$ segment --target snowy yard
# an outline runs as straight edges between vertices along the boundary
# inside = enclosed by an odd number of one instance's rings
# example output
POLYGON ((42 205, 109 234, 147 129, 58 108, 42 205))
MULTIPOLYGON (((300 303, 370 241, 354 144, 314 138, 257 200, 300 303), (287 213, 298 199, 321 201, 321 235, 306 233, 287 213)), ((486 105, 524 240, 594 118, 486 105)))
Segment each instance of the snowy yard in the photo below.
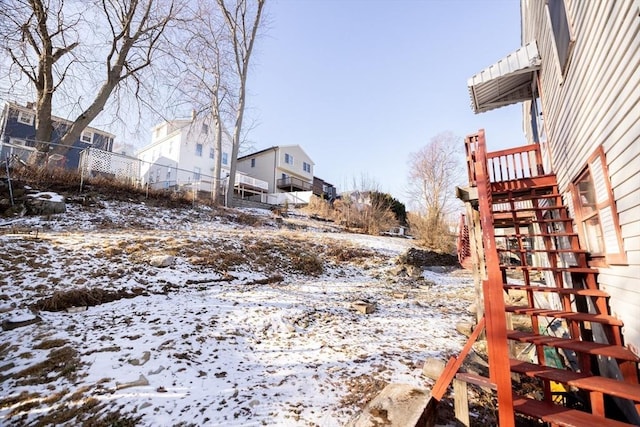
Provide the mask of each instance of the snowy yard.
POLYGON ((206 209, 186 210, 151 207, 143 204, 99 201, 87 206, 69 202, 66 213, 45 218, 0 219, 0 319, 5 326, 39 317, 39 322, 0 331, 0 425, 39 425, 51 423, 106 425, 119 419, 121 425, 305 425, 344 426, 387 382, 401 382, 429 388, 433 383, 420 373, 426 357, 444 358, 459 351, 466 339, 453 328, 458 321, 472 319, 466 310, 473 298, 473 278, 462 270, 440 275, 426 270, 418 279, 400 271, 396 258, 411 247, 411 240, 342 233, 330 225, 296 216, 277 224, 268 211, 218 212, 206 209), (73 290, 88 296, 87 308, 67 309, 73 290), (352 303, 359 300, 375 303, 375 312, 365 315, 353 309, 352 303), (153 267, 151 260, 169 255, 167 267, 153 267))

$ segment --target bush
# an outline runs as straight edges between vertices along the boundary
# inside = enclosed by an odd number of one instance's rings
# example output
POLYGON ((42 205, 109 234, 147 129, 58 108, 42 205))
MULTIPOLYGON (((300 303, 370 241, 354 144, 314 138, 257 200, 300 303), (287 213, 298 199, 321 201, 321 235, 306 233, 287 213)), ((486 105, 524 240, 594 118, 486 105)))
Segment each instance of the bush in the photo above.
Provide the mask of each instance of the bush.
POLYGON ((442 220, 436 220, 414 213, 408 213, 408 221, 410 225, 411 233, 418 240, 418 244, 431 250, 443 253, 453 253, 456 247, 456 236, 450 230, 449 224, 442 220))

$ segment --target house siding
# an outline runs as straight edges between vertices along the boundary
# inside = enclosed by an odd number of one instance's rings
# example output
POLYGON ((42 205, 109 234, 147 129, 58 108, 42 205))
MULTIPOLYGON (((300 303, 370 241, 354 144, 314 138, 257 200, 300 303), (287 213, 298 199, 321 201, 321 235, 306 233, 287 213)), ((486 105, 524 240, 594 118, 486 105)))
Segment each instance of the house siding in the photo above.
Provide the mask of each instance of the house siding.
MULTIPOLYGON (((156 188, 166 188, 190 183, 194 181, 194 169, 199 167, 201 176, 200 181, 200 190, 211 191, 213 183, 213 171, 215 159, 210 157, 210 151, 215 145, 214 126, 210 117, 187 120, 175 120, 162 123, 151 129, 151 143, 140 150, 137 155, 143 161, 142 168, 143 179, 147 182, 153 182, 156 188), (202 156, 196 155, 196 144, 202 144, 202 156), (208 125, 208 132, 203 132, 203 125, 208 125), (167 170, 172 169, 168 179, 167 170)), ((223 132, 222 141, 222 152, 227 154, 230 162, 231 143, 228 137, 223 132)), ((224 179, 229 172, 229 165, 222 164, 221 179, 224 179)))
POLYGON ((282 174, 299 179, 308 183, 310 189, 313 184, 313 169, 314 163, 299 145, 289 145, 285 146, 278 146, 263 150, 256 153, 244 156, 238 159, 238 170, 251 176, 268 182, 270 193, 282 192, 277 187, 277 180, 282 178, 282 174), (285 162, 285 154, 293 156, 293 165, 285 162), (304 171, 303 166, 304 161, 311 166, 311 172, 304 171), (251 159, 255 159, 255 166, 251 168, 251 159))
POLYGON ((611 294, 610 304, 614 314, 624 321, 625 342, 640 355, 640 320, 636 314, 640 303, 640 197, 640 35, 639 2, 606 0, 593 2, 589 1, 565 0, 567 13, 575 41, 569 65, 563 77, 560 72, 544 2, 536 0, 521 0, 523 44, 536 39, 543 63, 540 73, 540 92, 547 136, 560 191, 566 194, 570 185, 585 168, 589 157, 602 145, 604 152, 618 216, 627 265, 600 268, 599 280, 601 287, 611 294))
MULTIPOLYGON (((281 146, 279 150, 278 165, 280 172, 303 180, 311 184, 313 183, 313 163, 307 154, 302 150, 300 146, 294 145, 288 146, 281 146), (293 155, 294 159, 293 165, 289 164, 285 162, 285 154, 293 155), (303 161, 311 165, 311 173, 304 171, 303 166, 303 161)), ((280 174, 276 177, 280 179, 280 174)))
POLYGON ((238 160, 237 166, 237 170, 246 174, 254 178, 268 182, 268 192, 272 193, 276 192, 276 180, 279 176, 276 177, 276 170, 277 166, 276 157, 276 150, 271 149, 246 156, 238 160), (255 166, 251 168, 251 160, 255 158, 255 166))
MULTIPOLYGON (((35 126, 35 112, 34 110, 11 103, 6 103, 4 110, 4 118, 1 131, 3 138, 1 142, 7 143, 12 139, 24 140, 29 147, 35 147, 36 143, 35 138, 36 131, 35 126), (34 115, 34 120, 31 125, 20 122, 18 118, 21 111, 34 115)), ((95 128, 87 127, 86 130, 93 133, 92 143, 88 143, 78 139, 73 143, 71 147, 65 155, 66 160, 63 166, 67 169, 75 169, 79 167, 80 152, 89 146, 106 151, 112 151, 114 139, 112 135, 95 128)), ((70 123, 61 118, 53 117, 53 130, 51 134, 51 143, 58 143, 70 127, 70 123)), ((2 156, 6 155, 4 147, 2 151, 2 156)))

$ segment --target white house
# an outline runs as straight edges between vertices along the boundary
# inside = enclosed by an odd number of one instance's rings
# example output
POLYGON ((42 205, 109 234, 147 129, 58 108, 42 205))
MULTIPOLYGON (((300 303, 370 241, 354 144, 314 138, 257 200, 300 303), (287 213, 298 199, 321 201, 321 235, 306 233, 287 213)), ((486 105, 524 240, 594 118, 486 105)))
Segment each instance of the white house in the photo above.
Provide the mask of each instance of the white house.
MULTIPOLYGON (((142 160, 141 174, 143 182, 148 183, 155 188, 171 188, 187 184, 198 183, 206 187, 210 192, 213 179, 213 170, 215 154, 213 128, 209 117, 197 118, 195 116, 190 119, 179 119, 162 122, 152 128, 151 143, 141 149, 137 153, 137 157, 142 160)), ((224 167, 230 152, 230 144, 227 138, 223 137, 222 162, 224 167)))
MULTIPOLYGON (((165 121, 152 128, 151 143, 139 150, 136 155, 142 162, 141 171, 142 181, 157 189, 167 188, 194 187, 199 191, 212 192, 214 164, 216 158, 213 121, 210 116, 198 117, 194 115, 189 119, 178 119, 170 121, 165 121)), ((265 192, 267 188, 267 183, 236 173, 235 187, 238 194, 252 194, 265 192)), ((222 133, 221 167, 221 178, 223 182, 229 173, 231 151, 231 141, 227 132, 222 133)))

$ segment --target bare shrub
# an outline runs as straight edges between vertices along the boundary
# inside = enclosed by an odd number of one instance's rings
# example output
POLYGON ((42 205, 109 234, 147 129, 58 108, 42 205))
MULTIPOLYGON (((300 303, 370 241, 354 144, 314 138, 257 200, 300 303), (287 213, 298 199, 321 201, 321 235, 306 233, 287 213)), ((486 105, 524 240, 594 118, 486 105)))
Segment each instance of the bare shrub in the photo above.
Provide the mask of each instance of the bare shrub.
POLYGON ((333 220, 335 216, 335 212, 328 201, 314 195, 310 199, 309 204, 302 209, 302 211, 310 215, 319 217, 325 219, 329 219, 333 220))
POLYGON ((373 251, 367 249, 349 246, 335 245, 329 247, 326 252, 326 255, 340 262, 344 262, 373 257, 375 255, 373 251))
POLYGON ((445 221, 432 218, 425 217, 415 213, 408 213, 408 221, 410 225, 412 235, 416 237, 419 245, 434 251, 445 253, 452 253, 455 249, 456 238, 455 234, 451 232, 448 225, 445 221))
POLYGON ((295 272, 311 276, 318 276, 322 273, 324 268, 322 260, 314 253, 298 253, 292 255, 290 259, 291 267, 295 272))

